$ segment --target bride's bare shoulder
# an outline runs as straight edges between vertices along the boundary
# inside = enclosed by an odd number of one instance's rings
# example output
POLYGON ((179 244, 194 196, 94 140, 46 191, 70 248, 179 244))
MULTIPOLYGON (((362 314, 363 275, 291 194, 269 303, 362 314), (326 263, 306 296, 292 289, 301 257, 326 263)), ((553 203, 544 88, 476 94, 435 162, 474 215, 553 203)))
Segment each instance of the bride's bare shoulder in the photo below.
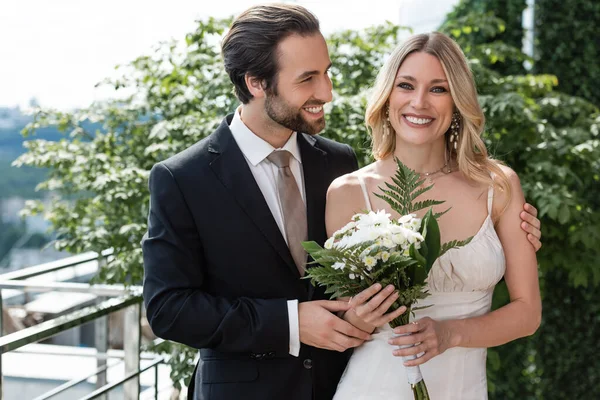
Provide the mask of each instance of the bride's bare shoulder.
POLYGON ((373 174, 373 169, 372 164, 353 172, 339 177, 333 181, 329 187, 327 194, 326 207, 326 223, 328 235, 345 225, 355 213, 365 210, 365 202, 359 178, 367 179, 373 174))
POLYGON ((356 191, 361 192, 360 183, 360 179, 366 181, 372 177, 375 172, 375 168, 374 164, 370 164, 362 168, 353 172, 341 176, 337 178, 330 184, 328 193, 333 192, 334 194, 351 195, 356 191))

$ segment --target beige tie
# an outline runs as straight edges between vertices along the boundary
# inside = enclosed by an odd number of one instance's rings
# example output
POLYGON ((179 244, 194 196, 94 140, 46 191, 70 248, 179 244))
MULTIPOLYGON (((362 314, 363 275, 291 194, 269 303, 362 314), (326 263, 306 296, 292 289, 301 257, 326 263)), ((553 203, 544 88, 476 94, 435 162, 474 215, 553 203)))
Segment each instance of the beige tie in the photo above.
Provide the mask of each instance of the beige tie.
POLYGON ((278 167, 277 186, 282 209, 286 235, 289 249, 301 276, 304 276, 307 255, 300 242, 307 240, 307 225, 306 208, 302 198, 296 181, 289 166, 290 160, 292 154, 286 150, 277 150, 270 154, 267 158, 278 167))

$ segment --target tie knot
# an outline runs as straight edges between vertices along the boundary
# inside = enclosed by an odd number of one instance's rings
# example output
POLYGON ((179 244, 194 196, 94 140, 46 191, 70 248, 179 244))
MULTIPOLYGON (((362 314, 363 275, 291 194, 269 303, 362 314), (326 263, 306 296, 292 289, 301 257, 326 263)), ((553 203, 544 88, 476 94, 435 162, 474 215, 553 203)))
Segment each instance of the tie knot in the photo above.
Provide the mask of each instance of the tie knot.
POLYGON ((282 168, 289 167, 290 161, 290 159, 292 155, 289 151, 285 150, 276 150, 271 153, 267 158, 268 160, 276 165, 280 168, 282 168))

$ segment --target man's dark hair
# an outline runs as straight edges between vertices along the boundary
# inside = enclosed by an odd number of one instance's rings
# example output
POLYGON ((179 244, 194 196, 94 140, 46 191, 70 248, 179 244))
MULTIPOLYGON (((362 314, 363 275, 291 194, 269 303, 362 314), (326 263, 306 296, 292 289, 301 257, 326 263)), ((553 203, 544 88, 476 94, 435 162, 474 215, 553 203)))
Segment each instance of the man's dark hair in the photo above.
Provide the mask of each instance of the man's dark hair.
POLYGON ((318 19, 309 11, 303 7, 289 4, 270 4, 252 7, 237 17, 222 42, 222 52, 225 68, 233 84, 236 96, 243 104, 247 104, 253 97, 244 81, 246 73, 265 82, 263 88, 276 94, 276 78, 278 70, 277 59, 277 46, 284 39, 294 34, 306 36, 320 32, 318 19))

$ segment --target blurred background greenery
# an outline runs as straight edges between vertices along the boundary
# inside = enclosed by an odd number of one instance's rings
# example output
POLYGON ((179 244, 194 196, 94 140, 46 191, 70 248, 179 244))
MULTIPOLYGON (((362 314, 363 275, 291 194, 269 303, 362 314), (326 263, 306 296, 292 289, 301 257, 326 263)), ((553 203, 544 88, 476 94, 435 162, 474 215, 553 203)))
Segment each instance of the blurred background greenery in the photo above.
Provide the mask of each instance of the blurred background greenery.
MULTIPOLYGON (((519 174, 527 200, 538 207, 543 225, 543 247, 538 256, 544 307, 542 326, 535 335, 488 351, 489 390, 491 399, 547 399, 600 398, 598 346, 600 301, 594 293, 600 283, 600 202, 599 92, 594 89, 600 77, 599 37, 600 1, 536 0, 534 54, 526 55, 521 51, 524 34, 522 19, 527 0, 462 0, 438 29, 453 37, 462 46, 477 80, 480 100, 487 118, 485 140, 493 156, 506 162, 519 174)), ((42 214, 50 221, 57 249, 75 253, 113 248, 117 256, 98 273, 99 282, 140 284, 142 275, 140 240, 145 231, 148 208, 147 177, 151 166, 210 134, 225 115, 233 111, 237 105, 216 44, 231 20, 209 19, 199 22, 195 31, 188 33, 185 49, 167 42, 151 54, 137 58, 131 64, 121 67, 121 78, 107 79, 104 84, 129 94, 116 100, 95 103, 88 108, 66 113, 40 109, 24 130, 26 150, 14 164, 22 167, 23 178, 41 182, 39 189, 54 192, 52 201, 29 200, 25 214, 42 214)), ((333 65, 331 75, 335 91, 324 136, 353 145, 363 165, 372 161, 364 121, 365 96, 388 52, 408 33, 407 29, 390 23, 358 31, 342 31, 327 36, 333 65)), ((178 385, 190 375, 196 354, 194 350, 166 342, 155 350, 171 356, 172 378, 178 385)), ((509 300, 505 285, 498 285, 493 302, 496 308, 509 300)))

